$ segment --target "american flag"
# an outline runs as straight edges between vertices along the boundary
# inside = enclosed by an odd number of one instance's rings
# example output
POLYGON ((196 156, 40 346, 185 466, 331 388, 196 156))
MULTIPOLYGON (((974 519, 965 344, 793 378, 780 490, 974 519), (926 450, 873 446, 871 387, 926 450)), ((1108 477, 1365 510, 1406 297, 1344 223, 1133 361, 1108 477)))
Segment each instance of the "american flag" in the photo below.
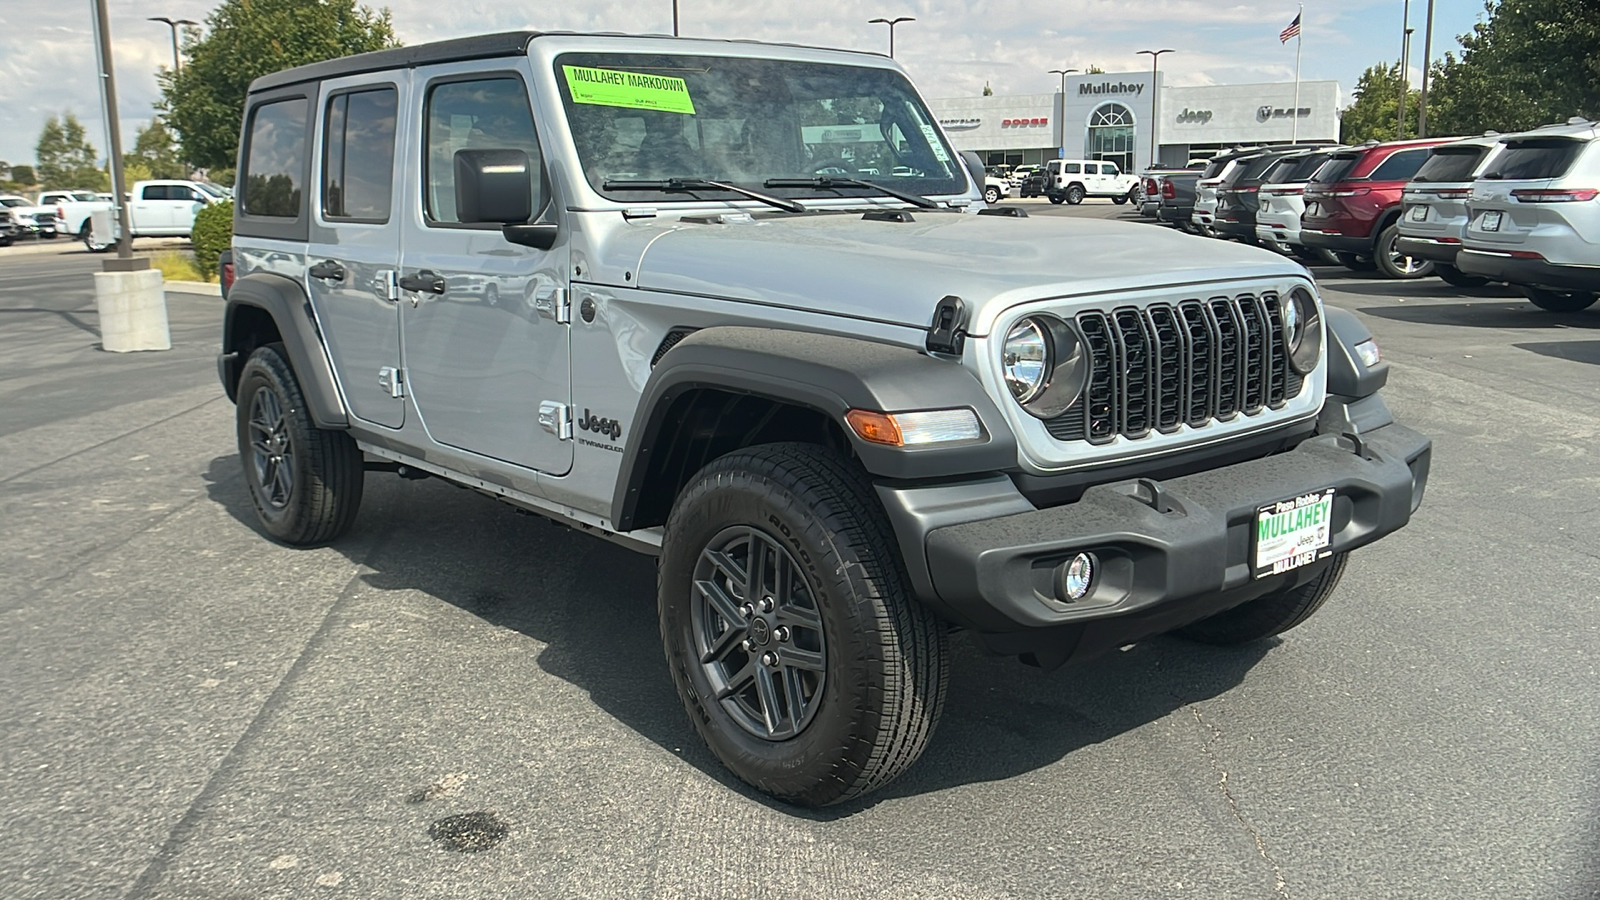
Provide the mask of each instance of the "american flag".
POLYGON ((1285 43, 1290 39, 1300 36, 1301 30, 1301 15, 1297 15, 1295 19, 1280 33, 1280 42, 1285 43))

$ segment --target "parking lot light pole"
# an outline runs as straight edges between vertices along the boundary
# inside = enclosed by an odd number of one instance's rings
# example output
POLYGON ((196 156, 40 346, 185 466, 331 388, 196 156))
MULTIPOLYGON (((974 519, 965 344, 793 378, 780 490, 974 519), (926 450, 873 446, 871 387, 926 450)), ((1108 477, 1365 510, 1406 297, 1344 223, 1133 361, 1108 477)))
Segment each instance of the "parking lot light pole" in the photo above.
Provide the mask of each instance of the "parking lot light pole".
POLYGON ((1059 74, 1061 81, 1061 104, 1056 116, 1057 120, 1056 124, 1059 138, 1059 158, 1065 159, 1065 128, 1064 124, 1065 104, 1065 79, 1067 74, 1080 71, 1075 68, 1048 70, 1051 74, 1059 74))
POLYGON ((1152 94, 1151 109, 1150 166, 1154 167, 1156 159, 1157 145, 1157 97, 1158 91, 1157 82, 1158 64, 1160 55, 1176 51, 1170 48, 1156 50, 1141 50, 1136 53, 1145 54, 1152 56, 1152 94))
POLYGON ((1418 120, 1418 138, 1427 138, 1427 103, 1429 83, 1429 71, 1431 63, 1431 45, 1433 33, 1434 9, 1434 0, 1428 0, 1425 27, 1424 52, 1424 63, 1422 68, 1418 120))
POLYGON ((895 55, 895 51, 894 30, 896 25, 903 22, 908 22, 915 21, 914 17, 903 16, 892 19, 884 18, 876 18, 869 20, 869 24, 886 24, 889 29, 889 55, 892 60, 895 55))
POLYGON ((150 17, 146 20, 167 24, 171 30, 173 57, 174 64, 173 69, 175 75, 178 71, 181 65, 179 51, 179 45, 177 32, 178 26, 190 26, 199 24, 191 20, 183 19, 175 20, 165 17, 150 17))

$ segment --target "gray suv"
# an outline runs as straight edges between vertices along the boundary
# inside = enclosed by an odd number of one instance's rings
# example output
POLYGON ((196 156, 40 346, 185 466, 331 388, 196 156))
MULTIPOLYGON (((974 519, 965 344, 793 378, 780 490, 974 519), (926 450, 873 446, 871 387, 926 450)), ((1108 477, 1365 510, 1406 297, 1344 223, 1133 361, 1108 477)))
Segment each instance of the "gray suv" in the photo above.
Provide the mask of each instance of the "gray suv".
POLYGON ((1370 336, 1351 315, 1325 308, 1304 268, 1265 251, 1100 220, 1035 219, 978 203, 980 186, 898 65, 883 56, 746 42, 515 32, 381 51, 273 74, 252 84, 245 109, 233 253, 218 372, 237 409, 237 438, 251 500, 267 535, 294 546, 332 542, 355 523, 366 472, 438 477, 658 558, 658 620, 669 670, 693 728, 736 776, 782 800, 817 807, 866 794, 907 769, 925 749, 945 699, 952 631, 964 629, 987 648, 1048 668, 1167 631, 1219 645, 1261 639, 1299 624, 1332 594, 1352 551, 1404 526, 1423 498, 1430 441, 1394 422, 1379 393, 1388 373, 1370 336))

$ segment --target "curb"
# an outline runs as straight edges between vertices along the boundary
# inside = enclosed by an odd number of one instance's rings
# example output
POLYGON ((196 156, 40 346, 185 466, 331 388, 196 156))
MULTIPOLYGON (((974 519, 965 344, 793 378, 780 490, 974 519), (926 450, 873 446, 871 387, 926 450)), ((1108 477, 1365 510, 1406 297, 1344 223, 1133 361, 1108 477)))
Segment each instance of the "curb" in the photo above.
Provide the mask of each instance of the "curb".
POLYGON ((165 281, 163 285, 165 291, 209 296, 221 298, 221 290, 219 284, 203 282, 183 281, 165 281))

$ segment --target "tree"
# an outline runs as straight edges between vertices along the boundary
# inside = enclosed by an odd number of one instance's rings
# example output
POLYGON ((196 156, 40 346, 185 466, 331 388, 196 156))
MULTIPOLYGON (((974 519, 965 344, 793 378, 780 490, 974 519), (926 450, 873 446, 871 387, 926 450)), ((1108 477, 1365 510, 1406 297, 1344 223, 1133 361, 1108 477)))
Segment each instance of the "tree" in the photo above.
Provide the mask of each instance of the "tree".
POLYGON ((375 11, 352 0, 224 0, 207 19, 208 34, 202 38, 190 34, 183 49, 188 60, 179 73, 163 72, 161 78, 166 125, 178 133, 183 159, 201 167, 231 167, 235 162, 245 96, 252 79, 287 68, 397 45, 388 10, 375 11))
POLYGON ((1600 5, 1590 0, 1486 0, 1485 15, 1468 34, 1459 37, 1463 50, 1459 58, 1450 53, 1432 67, 1429 101, 1429 131, 1433 134, 1475 134, 1490 129, 1509 133, 1563 120, 1575 115, 1600 117, 1600 55, 1593 49, 1600 45, 1600 5))
POLYGON ((36 146, 37 174, 42 186, 53 189, 77 189, 99 191, 108 189, 109 177, 97 164, 97 153, 93 145, 86 139, 84 127, 70 110, 59 118, 53 116, 46 122, 36 146))
POLYGON ((11 170, 11 175, 12 181, 18 184, 30 186, 34 186, 38 185, 38 178, 34 167, 26 165, 14 165, 11 170))
MULTIPOLYGON (((1353 144, 1369 140, 1386 141, 1396 139, 1398 104, 1401 87, 1400 64, 1396 63, 1372 65, 1361 75, 1353 91, 1355 101, 1341 112, 1341 140, 1353 144)), ((1406 93, 1407 124, 1406 137, 1415 137, 1417 103, 1420 98, 1420 91, 1412 89, 1406 93)))
POLYGON ((1084 74, 1105 74, 1105 69, 1095 64, 1091 64, 1085 69, 1084 74))
POLYGON ((982 96, 993 96, 994 92, 989 82, 987 80, 982 90, 982 96))
MULTIPOLYGON (((179 157, 178 149, 171 133, 165 126, 161 118, 157 117, 147 126, 138 130, 132 153, 124 153, 124 165, 126 172, 139 171, 147 178, 164 179, 181 179, 187 176, 188 170, 179 157)), ((126 180, 130 182, 144 179, 135 179, 132 174, 127 174, 126 180)))

